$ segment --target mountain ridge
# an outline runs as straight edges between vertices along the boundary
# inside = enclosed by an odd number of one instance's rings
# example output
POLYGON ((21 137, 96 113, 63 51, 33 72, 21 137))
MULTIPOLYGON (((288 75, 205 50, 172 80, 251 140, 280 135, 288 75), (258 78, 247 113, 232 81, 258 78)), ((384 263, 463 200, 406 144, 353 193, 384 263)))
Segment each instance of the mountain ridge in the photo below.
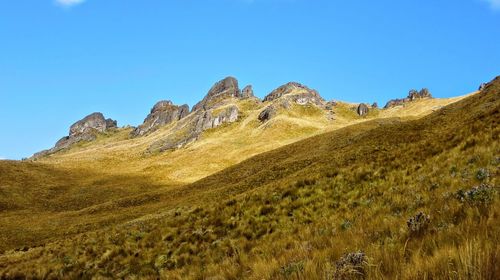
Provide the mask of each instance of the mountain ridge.
MULTIPOLYGON (((197 140, 205 130, 214 128, 224 124, 236 122, 240 117, 240 111, 238 106, 229 106, 236 100, 253 100, 256 108, 261 104, 266 105, 259 114, 257 119, 262 122, 267 122, 281 111, 289 109, 292 103, 304 106, 312 104, 327 112, 329 118, 334 120, 333 109, 340 101, 325 101, 317 91, 296 82, 289 82, 275 89, 261 100, 255 96, 251 85, 246 86, 243 90, 240 89, 236 78, 229 76, 214 84, 202 100, 195 105, 190 112, 188 105, 176 105, 167 100, 157 102, 142 124, 134 128, 129 137, 141 137, 176 122, 177 127, 168 137, 151 145, 147 150, 151 152, 172 150, 180 148, 197 140), (190 121, 184 120, 188 116, 190 121), (226 106, 225 111, 221 109, 226 106)), ((95 136, 89 137, 73 138, 73 141, 65 141, 69 138, 64 138, 51 149, 39 152, 33 155, 31 159, 37 159, 64 150, 81 141, 95 141, 95 136)), ((426 88, 424 94, 411 90, 408 98, 389 101, 383 110, 391 109, 395 107, 404 106, 416 100, 433 98, 426 88)), ((377 105, 367 106, 363 103, 356 104, 358 116, 366 116, 370 110, 380 111, 377 105)), ((96 132, 106 132, 95 128, 96 132)), ((84 122, 85 118, 79 121, 84 122)))

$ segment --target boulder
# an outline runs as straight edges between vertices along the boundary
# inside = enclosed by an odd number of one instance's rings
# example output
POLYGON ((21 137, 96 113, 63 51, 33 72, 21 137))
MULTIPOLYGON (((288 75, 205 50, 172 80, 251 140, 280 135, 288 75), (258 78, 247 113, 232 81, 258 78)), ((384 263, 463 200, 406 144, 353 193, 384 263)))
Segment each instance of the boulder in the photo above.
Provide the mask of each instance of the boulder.
POLYGON ((326 111, 327 110, 331 110, 330 111, 334 109, 335 106, 337 106, 337 102, 333 100, 329 101, 328 101, 325 106, 326 111))
POLYGON ((152 132, 163 126, 179 120, 185 117, 189 114, 189 106, 187 105, 178 106, 173 104, 171 101, 167 100, 168 101, 161 101, 154 105, 150 113, 146 118, 142 124, 132 131, 131 135, 134 137, 141 136, 152 132))
POLYGON ((357 111, 358 115, 361 116, 366 116, 368 114, 369 110, 368 106, 366 104, 362 103, 358 106, 357 111))
POLYGON ((370 106, 374 109, 378 109, 378 104, 379 103, 375 102, 370 106))
POLYGON ((266 122, 273 118, 276 115, 277 111, 275 107, 273 106, 269 106, 266 108, 259 114, 258 119, 258 120, 262 122, 266 122))

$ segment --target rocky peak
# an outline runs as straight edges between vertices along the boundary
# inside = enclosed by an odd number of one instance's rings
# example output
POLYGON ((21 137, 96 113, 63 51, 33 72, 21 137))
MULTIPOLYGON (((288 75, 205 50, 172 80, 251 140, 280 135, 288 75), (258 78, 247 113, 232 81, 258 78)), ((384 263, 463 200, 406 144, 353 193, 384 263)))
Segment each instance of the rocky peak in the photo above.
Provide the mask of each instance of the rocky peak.
POLYGON ((209 91, 205 98, 193 107, 193 111, 197 111, 201 109, 205 110, 217 107, 220 103, 226 99, 231 98, 241 98, 241 92, 238 85, 238 81, 233 77, 228 77, 216 83, 209 91))
POLYGON ((163 126, 171 123, 175 121, 178 121, 185 117, 189 114, 189 106, 187 105, 178 106, 173 104, 173 102, 169 100, 166 100, 157 102, 151 110, 151 112, 146 118, 143 123, 132 131, 131 135, 134 137, 141 136, 152 132, 163 126))
POLYGON ((406 98, 400 99, 395 99, 391 100, 385 105, 385 109, 397 106, 420 99, 433 98, 431 93, 430 92, 427 88, 424 88, 419 91, 413 89, 409 91, 408 95, 406 98))
POLYGON ((92 141, 96 139, 98 133, 102 133, 113 130, 117 128, 117 121, 110 119, 105 119, 104 114, 96 112, 98 113, 93 113, 78 121, 71 126, 69 131, 69 135, 62 138, 56 143, 55 147, 48 150, 43 151, 34 155, 33 158, 37 158, 57 152, 66 149, 79 142, 84 141, 92 141))
POLYGON ((430 98, 432 98, 432 96, 430 92, 427 88, 424 88, 419 91, 413 89, 409 91, 408 98, 412 101, 419 99, 430 98))
POLYGON ((252 85, 248 85, 242 90, 241 97, 242 99, 246 99, 255 97, 252 85))
POLYGON ((117 128, 117 122, 111 119, 105 119, 103 113, 94 113, 87 116, 81 120, 75 123, 70 127, 69 136, 72 137, 76 137, 83 134, 97 132, 104 132, 108 130, 108 129, 117 128))
POLYGON ((174 106, 173 102, 169 100, 163 100, 165 101, 161 101, 157 102, 151 110, 150 114, 160 111, 165 111, 167 107, 168 108, 172 106, 174 106))
POLYGON ((236 122, 239 118, 240 112, 238 107, 230 101, 233 98, 249 98, 253 97, 253 91, 251 86, 246 86, 242 94, 238 86, 238 82, 234 77, 229 77, 216 83, 209 91, 203 100, 194 106, 191 114, 173 126, 172 133, 152 144, 148 150, 151 151, 164 151, 179 148, 189 143, 198 139, 204 131, 221 126, 226 123, 231 123, 236 122))
POLYGON ((309 103, 321 104, 325 101, 319 94, 316 90, 311 89, 306 86, 299 83, 294 82, 290 82, 274 90, 268 95, 264 98, 264 102, 268 102, 273 101, 286 96, 290 96, 295 102, 303 105, 309 103))

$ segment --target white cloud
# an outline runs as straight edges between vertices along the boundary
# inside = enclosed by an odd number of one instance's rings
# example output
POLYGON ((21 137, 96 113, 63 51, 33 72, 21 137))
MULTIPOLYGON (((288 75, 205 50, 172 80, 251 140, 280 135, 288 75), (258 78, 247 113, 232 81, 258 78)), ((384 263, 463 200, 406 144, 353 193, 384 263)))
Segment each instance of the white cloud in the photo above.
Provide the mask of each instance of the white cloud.
POLYGON ((75 6, 81 4, 85 2, 85 0, 55 0, 58 5, 65 7, 70 7, 75 6))
POLYGON ((490 3, 491 7, 494 9, 500 9, 500 0, 482 0, 489 3, 490 3))

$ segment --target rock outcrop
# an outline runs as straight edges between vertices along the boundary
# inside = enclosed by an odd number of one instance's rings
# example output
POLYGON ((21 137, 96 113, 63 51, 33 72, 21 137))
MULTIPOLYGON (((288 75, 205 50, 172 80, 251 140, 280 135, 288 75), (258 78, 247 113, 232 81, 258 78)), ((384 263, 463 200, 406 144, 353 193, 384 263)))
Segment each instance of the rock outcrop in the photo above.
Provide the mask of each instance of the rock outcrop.
POLYGON ((158 102, 152 109, 150 113, 146 118, 142 124, 132 131, 131 135, 134 137, 141 136, 152 132, 163 126, 179 120, 185 117, 189 114, 189 105, 176 106, 172 102, 167 100, 158 102))
POLYGON ((247 85, 241 92, 241 97, 242 99, 246 99, 255 97, 254 93, 253 88, 251 85, 247 85))
POLYGON ((290 82, 274 90, 268 95, 264 98, 264 102, 270 102, 278 99, 283 97, 287 97, 298 104, 303 105, 308 103, 312 103, 318 105, 323 105, 325 101, 319 94, 316 90, 311 89, 306 86, 299 83, 294 82, 290 82))
POLYGON ((107 132, 113 130, 117 128, 117 121, 110 119, 106 119, 102 113, 94 113, 87 116, 81 120, 75 123, 70 127, 69 131, 69 135, 64 137, 59 140, 53 148, 35 154, 33 158, 37 158, 57 152, 68 148, 77 143, 84 141, 94 141, 99 133, 107 132))
POLYGON ((406 103, 414 101, 420 99, 433 98, 430 92, 427 88, 424 88, 419 91, 414 90, 410 90, 408 95, 406 98, 400 99, 395 99, 391 100, 386 104, 384 108, 386 109, 391 108, 397 106, 403 105, 406 103))
POLYGON ((234 99, 240 99, 253 97, 253 92, 250 96, 251 88, 246 87, 246 95, 242 94, 238 86, 238 81, 234 78, 228 77, 213 86, 203 100, 196 105, 189 116, 180 119, 175 125, 171 133, 164 138, 156 142, 149 148, 149 152, 164 151, 179 148, 198 139, 204 131, 221 126, 226 123, 232 123, 238 121, 240 112, 239 109, 234 103, 234 99))
POLYGON ((203 100, 194 106, 192 111, 207 110, 217 106, 220 102, 226 99, 231 98, 241 98, 241 92, 238 86, 238 81, 233 77, 228 77, 218 82, 210 89, 208 93, 203 100))
POLYGON ((258 120, 262 122, 266 122, 273 118, 277 113, 277 111, 275 107, 271 105, 270 105, 261 112, 258 117, 258 120))
POLYGON ((357 111, 358 115, 361 116, 366 116, 368 114, 369 110, 368 106, 366 104, 362 103, 358 106, 357 111))
POLYGON ((304 105, 313 104, 322 108, 323 109, 327 110, 335 105, 327 103, 319 94, 316 90, 311 89, 304 85, 294 82, 290 82, 281 86, 274 90, 264 98, 263 102, 271 103, 258 115, 258 120, 262 122, 266 122, 268 121, 278 114, 279 109, 290 109, 293 104, 304 105))
POLYGON ((478 89, 478 91, 482 91, 486 88, 487 84, 488 83, 481 83, 481 84, 478 89))
POLYGON ((104 132, 109 129, 117 128, 117 122, 113 120, 109 119, 105 119, 102 113, 94 113, 87 116, 81 120, 72 125, 69 132, 69 137, 78 137, 85 134, 90 134, 94 132, 104 132))

